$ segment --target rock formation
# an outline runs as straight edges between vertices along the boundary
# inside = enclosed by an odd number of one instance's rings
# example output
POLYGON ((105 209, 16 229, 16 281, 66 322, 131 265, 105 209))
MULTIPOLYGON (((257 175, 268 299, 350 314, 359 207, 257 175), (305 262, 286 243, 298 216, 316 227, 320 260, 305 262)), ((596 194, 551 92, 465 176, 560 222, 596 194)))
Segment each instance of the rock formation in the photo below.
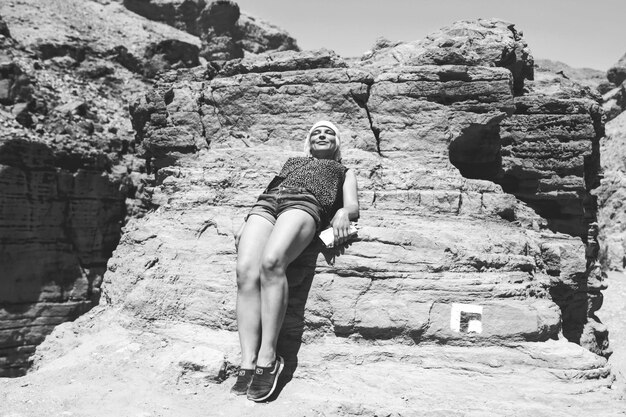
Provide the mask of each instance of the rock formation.
MULTIPOLYGON (((600 71, 585 68, 577 70, 559 62, 541 60, 535 64, 536 84, 540 85, 542 90, 551 94, 566 87, 572 95, 580 88, 579 84, 586 87, 586 96, 602 104, 602 114, 599 114, 595 106, 593 110, 596 134, 601 135, 600 144, 602 157, 592 163, 600 165, 601 176, 591 182, 595 182, 593 194, 597 197, 599 256, 603 269, 620 271, 624 269, 626 254, 624 243, 624 234, 626 230, 623 219, 624 209, 622 204, 625 170, 623 164, 625 141, 624 133, 625 129, 621 117, 624 106, 623 86, 613 84, 619 80, 619 61, 607 74, 600 71), (601 123, 597 122, 601 116, 606 123, 606 133, 602 134, 601 123), (602 98, 593 97, 598 93, 602 98)), ((585 206, 594 201, 586 196, 581 202, 585 206)), ((583 230, 579 230, 578 234, 583 236, 583 230)))
POLYGON ((626 107, 626 94, 623 75, 626 70, 624 66, 624 56, 606 73, 609 84, 608 91, 603 91, 603 107, 607 122, 607 128, 606 137, 601 141, 602 153, 602 165, 603 177, 600 188, 596 190, 600 206, 599 219, 602 262, 608 269, 622 271, 626 268, 626 224, 624 220, 624 207, 622 202, 624 198, 624 187, 626 179, 626 167, 624 163, 626 144, 626 128, 624 124, 623 112, 626 107))
MULTIPOLYGON (((86 47, 90 42, 80 39, 58 41, 64 36, 61 30, 55 30, 57 37, 31 39, 25 26, 11 24, 25 10, 47 7, 36 2, 3 3, 0 13, 6 16, 7 25, 2 25, 0 63, 0 262, 0 376, 13 376, 23 374, 36 347, 57 324, 74 319, 98 303, 102 278, 107 262, 120 237, 122 224, 127 216, 140 214, 146 210, 140 199, 143 162, 135 157, 131 126, 123 103, 136 92, 146 88, 146 84, 119 64, 106 60, 99 54, 108 46, 86 47)), ((61 15, 66 5, 46 4, 61 15)))
POLYGON ((624 204, 626 197, 626 114, 622 113, 606 124, 606 136, 602 142, 602 157, 603 178, 600 186, 595 192, 598 196, 600 208, 599 220, 600 232, 600 240, 602 244, 601 259, 608 269, 620 271, 626 269, 626 208, 624 204))
POLYGON ((603 95, 603 106, 607 121, 611 120, 617 116, 626 109, 626 94, 624 82, 626 79, 626 56, 623 56, 607 71, 606 76, 607 81, 603 86, 601 92, 603 95))
POLYGON ((208 60, 214 60, 221 61, 243 57, 245 53, 259 53, 269 51, 299 50, 294 38, 284 31, 267 22, 242 13, 235 2, 228 0, 205 1, 201 0, 124 0, 123 5, 130 10, 152 20, 159 21, 199 37, 202 43, 200 55, 208 60))
MULTIPOLYGON (((605 329, 594 317, 601 303, 602 276, 592 252, 596 238, 589 239, 587 252, 581 239, 550 228, 586 237, 587 226, 596 218, 590 189, 597 183, 599 137, 603 134, 594 95, 572 85, 545 86, 527 81, 529 67, 532 60, 526 52, 514 66, 487 60, 454 64, 454 49, 447 55, 435 44, 442 64, 416 62, 388 65, 389 50, 371 54, 360 64, 349 64, 330 51, 277 53, 228 62, 216 77, 202 68, 170 72, 131 106, 134 126, 157 183, 151 192, 156 211, 129 223, 108 267, 104 282, 105 319, 133 323, 186 323, 212 335, 218 332, 232 342, 209 344, 221 366, 195 364, 205 377, 219 380, 236 363, 234 301, 234 231, 257 195, 288 156, 296 155, 308 126, 323 116, 340 124, 345 141, 344 163, 357 170, 363 211, 358 239, 342 256, 325 252, 315 243, 290 268, 290 304, 280 346, 291 368, 303 372, 330 357, 319 353, 329 349, 350 361, 384 362, 395 365, 426 346, 448 346, 440 349, 461 349, 459 355, 503 361, 509 351, 543 351, 559 356, 559 334, 602 356, 609 353, 605 329), (544 220, 514 195, 538 207, 553 205, 544 220)), ((571 351, 565 374, 586 380, 594 393, 608 383, 605 362, 597 355, 595 365, 575 361, 577 345, 566 344, 571 351)), ((505 31, 516 43, 522 41, 510 27, 493 21, 457 23, 459 31, 479 25, 493 37, 505 31)), ((46 348, 57 352, 54 342, 46 348)))
POLYGON ((626 55, 623 55, 607 72, 607 80, 615 85, 619 85, 626 81, 626 55))
MULTIPOLYGON (((416 43, 380 44, 358 62, 348 62, 330 51, 280 52, 251 55, 216 66, 179 67, 161 75, 153 89, 147 89, 129 106, 138 149, 154 182, 143 189, 152 211, 125 224, 120 242, 107 264, 99 307, 71 323, 60 325, 34 356, 37 371, 25 378, 50 413, 79 410, 96 415, 115 414, 112 403, 132 404, 132 410, 190 415, 206 414, 207 396, 219 402, 225 415, 249 414, 240 401, 226 400, 225 378, 232 374, 238 361, 235 315, 234 232, 259 193, 288 157, 298 155, 308 126, 322 118, 333 120, 342 128, 344 163, 357 171, 362 212, 358 238, 342 254, 325 250, 316 241, 289 267, 290 302, 278 349, 286 358, 288 383, 278 401, 253 411, 261 415, 381 415, 422 415, 421 408, 446 415, 530 414, 539 409, 551 415, 590 415, 602 402, 605 415, 618 415, 622 410, 605 357, 610 354, 606 329, 597 319, 603 286, 593 225, 597 208, 591 189, 598 185, 600 137, 604 134, 597 94, 568 81, 539 76, 533 81, 533 58, 514 25, 494 20, 457 22, 416 43), (68 407, 45 382, 53 374, 59 387, 78 386, 71 393, 76 402, 68 407), (189 393, 202 395, 179 404, 171 399, 189 393), (158 393, 154 401, 138 405, 147 392, 158 393)), ((51 145, 52 159, 41 171, 57 174, 45 185, 68 198, 86 192, 70 168, 57 162, 58 149, 51 145), (57 179, 74 177, 74 188, 57 179)), ((7 170, 30 180, 31 166, 43 163, 34 157, 26 163, 14 162, 7 170)), ((0 381, 10 407, 22 403, 11 383, 0 381)), ((61 113, 84 121, 85 109, 64 102, 61 113)), ((103 157, 104 164, 78 167, 106 177, 113 164, 103 157)), ((88 274, 74 294, 96 294, 88 274)), ((109 247, 104 238, 97 248, 85 246, 84 253, 101 256, 109 247)), ((57 294, 71 294, 73 286, 56 285, 57 294)), ((39 404, 26 404, 27 412, 37 413, 39 404)), ((84 68, 90 74, 99 74, 95 67, 84 68)))
MULTIPOLYGON (((75 318, 98 303, 102 278, 106 263, 119 239, 125 217, 142 215, 150 203, 143 199, 144 163, 133 156, 135 147, 127 114, 128 98, 147 87, 141 77, 153 77, 166 69, 199 66, 200 38, 140 17, 116 3, 72 0, 41 3, 36 1, 5 2, 0 7, 0 43, 0 121, 4 124, 0 139, 0 152, 2 199, 2 261, 0 335, 0 375, 17 375, 24 372, 35 347, 58 324, 75 318)), ((246 16, 237 23, 237 31, 250 34, 239 38, 253 51, 278 48, 291 39, 285 33, 246 16)), ((201 17, 200 10, 189 10, 190 2, 185 2, 183 17, 195 14, 194 22, 201 17)))
POLYGON ((161 23, 150 21, 129 11, 117 3, 99 4, 93 1, 75 0, 68 1, 54 0, 43 3, 29 0, 17 2, 4 2, 0 7, 0 12, 11 29, 12 36, 19 41, 22 46, 31 50, 42 60, 52 59, 62 60, 67 67, 107 65, 114 60, 131 71, 150 77, 164 69, 195 66, 199 63, 200 40, 196 37, 161 23), (27 25, 22 23, 23 16, 29 16, 27 25))

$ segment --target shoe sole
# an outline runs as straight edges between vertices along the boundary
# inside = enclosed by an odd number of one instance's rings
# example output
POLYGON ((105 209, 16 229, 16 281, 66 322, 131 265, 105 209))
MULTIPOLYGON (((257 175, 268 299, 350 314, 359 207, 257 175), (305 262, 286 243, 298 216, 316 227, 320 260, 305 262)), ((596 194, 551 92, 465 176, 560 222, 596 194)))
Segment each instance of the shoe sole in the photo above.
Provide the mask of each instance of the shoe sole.
POLYGON ((243 391, 245 392, 232 391, 231 389, 230 393, 231 395, 238 396, 242 396, 247 394, 247 392, 243 391))
POLYGON ((282 358, 280 358, 280 361, 276 377, 275 377, 273 385, 269 393, 262 397, 253 399, 253 398, 248 397, 248 399, 257 402, 263 401, 270 397, 273 393, 275 390, 277 383, 277 382, 282 371, 284 366, 284 362, 282 358))

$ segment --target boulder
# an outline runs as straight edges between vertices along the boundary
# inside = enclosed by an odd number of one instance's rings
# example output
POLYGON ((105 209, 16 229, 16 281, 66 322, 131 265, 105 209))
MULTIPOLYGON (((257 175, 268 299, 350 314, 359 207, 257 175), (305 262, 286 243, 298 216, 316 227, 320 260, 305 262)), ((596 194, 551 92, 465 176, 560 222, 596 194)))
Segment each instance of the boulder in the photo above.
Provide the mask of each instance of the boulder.
POLYGON ((608 80, 615 85, 621 85, 626 79, 626 55, 624 55, 608 70, 606 75, 608 80))
POLYGON ((295 39, 285 31, 274 25, 263 20, 247 14, 242 11, 240 17, 237 23, 237 28, 239 43, 244 51, 256 54, 271 51, 284 51, 289 50, 296 51, 300 50, 295 39))
POLYGON ((19 102, 28 102, 32 97, 32 88, 30 78, 16 62, 4 51, 0 51, 0 104, 9 105, 19 102))
POLYGON ((0 35, 5 37, 6 38, 11 38, 10 30, 9 29, 5 21, 3 19, 1 15, 0 17, 0 35))
POLYGON ((202 11, 197 23, 201 29, 201 35, 202 45, 201 56, 209 60, 214 60, 223 61, 243 57, 243 48, 237 43, 236 28, 236 23, 239 19, 240 13, 238 5, 234 2, 229 0, 217 0, 208 4, 202 11))
POLYGON ((614 119, 623 112, 626 107, 626 87, 623 82, 622 84, 614 88, 605 93, 602 97, 602 106, 606 121, 610 121, 614 119))
POLYGON ((197 19, 206 3, 204 0, 123 0, 123 4, 127 9, 148 19, 165 23, 178 29, 189 33, 196 36, 200 35, 197 23, 197 19))
POLYGON ((240 16, 239 6, 233 1, 229 0, 218 0, 208 3, 202 11, 199 19, 199 23, 204 32, 211 30, 217 35, 220 35, 231 31, 234 27, 240 16))
POLYGON ((362 58, 365 64, 372 64, 378 66, 415 65, 479 65, 489 67, 501 67, 509 69, 513 77, 514 93, 519 96, 522 92, 525 79, 533 80, 533 59, 521 32, 517 30, 513 24, 495 19, 479 19, 471 21, 458 21, 451 25, 430 34, 424 39, 392 46, 378 45, 378 48, 366 53, 362 58))
POLYGON ((143 74, 150 78, 154 77, 157 73, 166 71, 170 69, 179 67, 186 68, 194 67, 199 65, 199 48, 195 45, 179 41, 175 39, 167 39, 149 46, 146 50, 144 56, 145 60, 143 74))
POLYGON ((243 13, 235 2, 227 0, 210 1, 196 0, 124 0, 124 6, 134 12, 151 20, 161 22, 202 38, 201 56, 209 60, 221 61, 240 58, 249 53, 255 54, 270 51, 299 50, 295 39, 283 30, 265 21, 243 13))

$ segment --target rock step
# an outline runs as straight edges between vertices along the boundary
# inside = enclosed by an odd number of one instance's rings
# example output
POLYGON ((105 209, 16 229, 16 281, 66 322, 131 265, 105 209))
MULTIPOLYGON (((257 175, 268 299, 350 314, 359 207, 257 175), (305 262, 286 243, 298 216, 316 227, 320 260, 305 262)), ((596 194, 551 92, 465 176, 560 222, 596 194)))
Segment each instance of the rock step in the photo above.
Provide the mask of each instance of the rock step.
POLYGON ((598 404, 602 404, 602 416, 620 416, 626 403, 618 398, 606 360, 564 340, 488 347, 432 345, 424 346, 373 343, 365 341, 331 337, 297 345, 297 365, 293 374, 295 351, 287 352, 287 370, 279 385, 277 398, 269 403, 258 405, 228 394, 235 377, 230 376, 222 383, 225 368, 231 371, 239 359, 237 333, 212 330, 202 326, 162 321, 141 324, 115 309, 98 307, 74 322, 62 324, 38 349, 37 370, 20 379, 19 385, 0 380, 7 408, 20 410, 28 417, 44 407, 53 415, 66 411, 82 412, 95 417, 111 415, 116 403, 139 413, 196 416, 207 415, 207 401, 211 403, 212 415, 274 416, 279 415, 309 416, 313 415, 468 416, 581 416, 598 415, 598 404), (23 401, 24 394, 37 391, 37 401, 30 403, 23 401), (150 401, 144 400, 150 392, 150 401))

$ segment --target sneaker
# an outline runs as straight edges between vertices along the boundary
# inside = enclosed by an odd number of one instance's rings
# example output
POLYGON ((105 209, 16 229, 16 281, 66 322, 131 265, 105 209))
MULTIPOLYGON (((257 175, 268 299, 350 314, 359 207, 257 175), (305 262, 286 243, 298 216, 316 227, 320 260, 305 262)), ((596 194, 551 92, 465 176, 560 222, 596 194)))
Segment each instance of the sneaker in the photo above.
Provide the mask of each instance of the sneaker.
POLYGON ((248 389, 247 396, 248 399, 254 401, 262 401, 270 397, 277 385, 278 378, 284 367, 284 362, 282 357, 278 356, 277 357, 273 364, 267 367, 261 367, 257 366, 251 383, 248 389))
POLYGON ((252 380, 254 373, 254 369, 240 369, 237 375, 237 379, 235 383, 231 389, 230 392, 235 395, 246 395, 249 386, 252 380))

